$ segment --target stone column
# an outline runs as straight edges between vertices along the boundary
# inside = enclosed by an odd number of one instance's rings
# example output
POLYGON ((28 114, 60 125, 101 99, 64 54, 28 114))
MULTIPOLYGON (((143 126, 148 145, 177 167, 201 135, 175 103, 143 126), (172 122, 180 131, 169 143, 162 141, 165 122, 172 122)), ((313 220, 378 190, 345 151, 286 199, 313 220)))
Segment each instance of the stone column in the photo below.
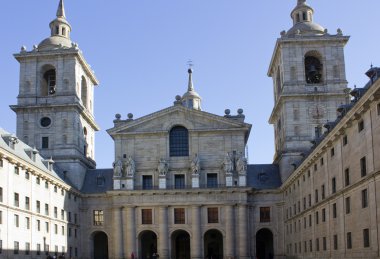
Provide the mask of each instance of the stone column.
POLYGON ((235 234, 235 226, 234 221, 235 223, 234 209, 234 205, 230 204, 232 205, 227 205, 225 208, 225 221, 226 229, 225 250, 226 251, 225 258, 228 258, 226 259, 233 258, 235 255, 235 246, 236 248, 235 239, 236 241, 235 234))
POLYGON ((135 207, 127 207, 126 229, 125 233, 126 237, 126 246, 125 248, 126 258, 131 258, 132 251, 134 253, 135 257, 135 258, 139 258, 137 254, 136 245, 136 228, 135 211, 135 207))
POLYGON ((169 242, 168 229, 168 208, 167 206, 163 206, 159 208, 159 235, 158 240, 159 242, 158 247, 158 251, 160 259, 167 259, 170 257, 169 254, 169 245, 168 240, 169 242))
POLYGON ((203 253, 202 245, 202 241, 203 239, 201 235, 201 206, 194 206, 190 209, 192 209, 192 219, 191 217, 192 223, 191 221, 192 227, 192 231, 191 250, 191 258, 194 259, 198 259, 203 258, 203 256, 202 251, 203 253))
POLYGON ((123 224, 122 213, 123 207, 117 207, 113 208, 113 231, 114 251, 114 255, 116 259, 122 259, 124 254, 123 247, 123 227, 122 229, 123 224))
POLYGON ((242 259, 247 258, 248 258, 248 239, 247 241, 248 233, 248 226, 249 228, 248 220, 248 216, 247 209, 248 211, 247 205, 239 205, 238 208, 238 229, 239 233, 238 240, 238 257, 242 259))

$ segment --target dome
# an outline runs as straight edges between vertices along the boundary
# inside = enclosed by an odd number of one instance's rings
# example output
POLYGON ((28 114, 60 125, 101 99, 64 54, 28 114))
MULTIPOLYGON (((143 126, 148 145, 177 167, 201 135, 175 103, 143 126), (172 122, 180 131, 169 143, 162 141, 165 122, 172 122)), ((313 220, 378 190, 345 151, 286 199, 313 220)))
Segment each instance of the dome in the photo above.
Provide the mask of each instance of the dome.
POLYGON ((296 23, 287 33, 288 36, 297 34, 297 31, 299 31, 299 34, 304 35, 321 35, 325 34, 325 30, 323 27, 316 23, 312 22, 299 22, 301 23, 296 23))
POLYGON ((201 99, 200 95, 196 92, 194 91, 189 91, 185 93, 182 97, 183 99, 188 98, 196 98, 201 99))
POLYGON ((52 49, 57 48, 61 45, 64 47, 71 48, 72 46, 72 42, 70 39, 60 36, 52 36, 48 38, 47 38, 41 42, 38 46, 39 49, 52 49))

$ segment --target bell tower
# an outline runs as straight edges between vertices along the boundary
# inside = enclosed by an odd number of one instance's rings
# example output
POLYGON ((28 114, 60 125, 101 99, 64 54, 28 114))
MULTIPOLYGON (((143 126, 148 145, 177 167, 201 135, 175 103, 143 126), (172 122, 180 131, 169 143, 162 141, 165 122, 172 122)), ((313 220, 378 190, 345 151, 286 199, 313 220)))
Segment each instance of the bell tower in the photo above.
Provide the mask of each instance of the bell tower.
POLYGON ((339 28, 335 34, 330 34, 327 30, 313 21, 314 9, 308 5, 305 0, 298 0, 296 6, 290 14, 293 21, 293 27, 286 31, 281 32, 281 36, 277 40, 267 75, 273 79, 274 97, 274 105, 269 122, 274 125, 276 154, 273 162, 279 164, 282 181, 286 180, 311 147, 313 142, 323 134, 323 126, 326 122, 335 120, 337 116, 336 109, 341 105, 349 101, 345 71, 344 48, 350 37, 343 35, 339 28))
POLYGON ((98 85, 98 81, 83 55, 77 44, 70 40, 71 27, 66 18, 63 0, 60 0, 55 19, 50 24, 50 36, 34 47, 31 51, 27 51, 26 47, 22 47, 20 53, 13 55, 20 64, 20 72, 19 93, 17 99, 17 105, 12 105, 11 109, 17 114, 17 136, 29 145, 37 148, 43 156, 53 159, 59 170, 63 171, 76 188, 81 188, 87 169, 96 168, 94 143, 95 133, 99 128, 95 121, 93 113, 94 87, 98 85))

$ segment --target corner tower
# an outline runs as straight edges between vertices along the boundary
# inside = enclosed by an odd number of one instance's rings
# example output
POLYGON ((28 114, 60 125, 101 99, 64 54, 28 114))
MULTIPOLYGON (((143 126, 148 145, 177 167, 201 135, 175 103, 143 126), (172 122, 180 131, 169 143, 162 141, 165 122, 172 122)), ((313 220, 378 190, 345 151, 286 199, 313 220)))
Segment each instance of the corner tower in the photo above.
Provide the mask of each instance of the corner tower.
POLYGON ((71 27, 66 18, 63 0, 60 0, 55 19, 50 24, 50 30, 51 36, 42 41, 38 46, 35 45, 31 51, 27 51, 25 47, 21 47, 21 52, 14 55, 20 65, 20 73, 19 92, 17 105, 12 105, 11 109, 17 114, 17 136, 29 145, 37 148, 44 157, 52 157, 59 169, 63 171, 76 188, 80 189, 87 169, 95 168, 96 164, 94 160, 95 152, 94 142, 95 132, 99 130, 94 118, 93 112, 94 88, 99 83, 94 74, 77 45, 70 40, 71 27))
POLYGON ((291 11, 291 17, 293 21, 293 27, 287 31, 281 32, 281 36, 277 41, 267 75, 273 79, 274 97, 274 107, 269 122, 274 125, 276 154, 275 152, 274 162, 279 164, 282 180, 287 179, 299 162, 311 148, 313 142, 323 134, 323 126, 326 122, 335 120, 337 107, 349 101, 345 71, 344 48, 350 37, 343 35, 339 28, 336 34, 329 34, 327 30, 313 21, 314 10, 303 0, 297 0, 297 6, 291 11))

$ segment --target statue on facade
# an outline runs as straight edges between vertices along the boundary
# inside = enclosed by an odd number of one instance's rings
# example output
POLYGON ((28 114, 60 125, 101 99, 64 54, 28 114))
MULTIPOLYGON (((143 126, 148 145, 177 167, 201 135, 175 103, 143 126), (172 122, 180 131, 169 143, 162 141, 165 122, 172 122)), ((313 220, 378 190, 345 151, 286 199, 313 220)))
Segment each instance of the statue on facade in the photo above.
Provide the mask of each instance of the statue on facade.
POLYGON ((160 176, 166 176, 166 175, 168 172, 169 168, 169 164, 165 159, 161 158, 162 159, 159 159, 158 167, 157 169, 159 173, 160 176))
POLYGON ((226 173, 232 173, 233 171, 233 162, 229 154, 230 153, 227 153, 223 161, 222 166, 223 164, 223 168, 225 172, 226 173))
POLYGON ((135 162, 130 155, 129 155, 126 162, 126 172, 127 176, 131 177, 132 175, 133 177, 136 169, 135 166, 135 162))
POLYGON ((122 169, 123 165, 121 160, 119 159, 117 160, 113 163, 114 173, 114 177, 121 177, 122 175, 122 169))
POLYGON ((191 162, 191 165, 190 163, 192 174, 199 174, 200 172, 200 161, 197 153, 195 153, 195 155, 191 162))
POLYGON ((242 152, 240 152, 236 162, 236 169, 239 174, 246 174, 247 170, 247 160, 242 152))

